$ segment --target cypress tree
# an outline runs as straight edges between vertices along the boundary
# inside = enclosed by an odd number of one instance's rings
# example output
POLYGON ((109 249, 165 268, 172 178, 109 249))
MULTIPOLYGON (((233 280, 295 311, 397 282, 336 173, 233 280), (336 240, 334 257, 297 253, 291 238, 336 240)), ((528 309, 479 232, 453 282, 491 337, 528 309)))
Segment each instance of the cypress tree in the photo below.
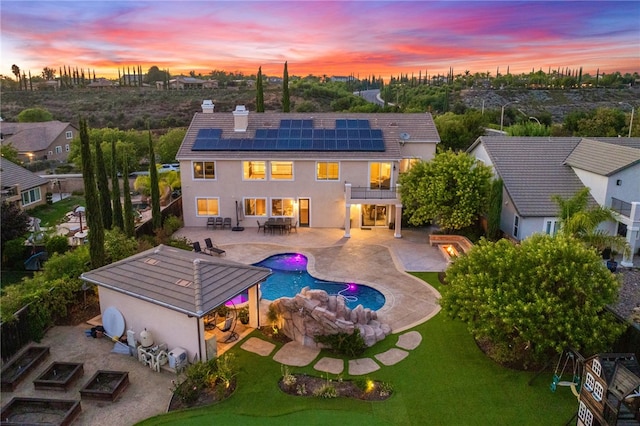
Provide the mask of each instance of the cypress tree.
POLYGON ((96 185, 91 155, 90 142, 86 119, 81 118, 79 123, 80 127, 80 137, 81 151, 82 171, 84 184, 86 207, 86 219, 89 230, 89 250, 92 268, 97 268, 104 265, 106 260, 104 244, 104 231, 98 193, 96 185))
POLYGON ((149 143, 149 170, 150 176, 152 216, 152 227, 154 230, 162 227, 162 221, 160 207, 160 197, 158 173, 156 166, 152 137, 148 124, 147 124, 149 143))
POLYGON ((123 215, 124 225, 124 231, 127 237, 135 237, 135 228, 133 208, 132 204, 129 181, 128 174, 128 158, 127 153, 125 148, 123 155, 123 175, 124 211, 123 215))
POLYGON ((259 67, 256 84, 256 112, 261 113, 265 112, 264 105, 264 97, 262 77, 261 67, 259 67))
POLYGON ((96 170, 97 186, 99 194, 99 199, 102 216, 102 221, 105 229, 110 230, 112 227, 112 223, 113 213, 111 203, 111 194, 109 189, 108 180, 103 154, 100 141, 97 138, 95 143, 96 157, 96 170))
MULTIPOLYGON (((112 162, 111 167, 112 189, 113 217, 113 225, 123 231, 125 231, 124 224, 122 206, 120 196, 120 185, 117 173, 117 166, 116 143, 115 139, 111 141, 111 154, 112 162)), ((124 178, 126 181, 127 177, 125 174, 124 178)))
POLYGON ((285 61, 283 76, 283 95, 282 100, 283 108, 283 112, 290 112, 290 101, 289 88, 288 65, 285 61))
POLYGON ((503 192, 503 182, 501 179, 492 180, 490 191, 488 204, 487 225, 487 238, 491 241, 497 241, 500 237, 500 223, 502 206, 503 192))

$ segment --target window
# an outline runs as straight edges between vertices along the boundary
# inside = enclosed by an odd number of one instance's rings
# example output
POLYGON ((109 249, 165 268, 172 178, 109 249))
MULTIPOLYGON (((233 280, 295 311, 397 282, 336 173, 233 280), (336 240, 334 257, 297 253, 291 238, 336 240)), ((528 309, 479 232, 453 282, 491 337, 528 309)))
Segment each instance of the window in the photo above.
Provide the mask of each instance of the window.
POLYGON ((515 215, 514 216, 514 223, 513 232, 513 236, 517 238, 518 236, 519 228, 519 224, 520 220, 519 216, 515 215))
POLYGON ((339 162, 316 162, 316 180, 333 181, 339 181, 339 162))
POLYGON ((390 163, 370 163, 370 189, 390 189, 392 164, 390 163))
POLYGON ((599 360, 595 359, 594 359, 592 363, 592 369, 595 374, 600 377, 601 377, 602 368, 600 363, 599 360))
POLYGON ((266 209, 267 202, 266 198, 244 198, 244 212, 245 216, 258 216, 267 217, 267 207, 266 209))
POLYGON ((585 389, 590 392, 592 392, 594 388, 595 380, 594 376, 590 373, 587 373, 586 378, 584 384, 585 389))
POLYGON ((30 190, 22 192, 22 205, 25 206, 35 203, 41 200, 41 194, 39 186, 38 188, 34 188, 30 190))
POLYGON ((73 132, 71 131, 66 131, 66 139, 72 139, 73 137, 73 132))
POLYGON ((193 176, 194 180, 199 179, 216 179, 215 172, 215 162, 197 162, 193 161, 193 176))
POLYGON ((405 173, 413 167, 413 166, 421 161, 419 158, 405 158, 400 161, 400 167, 399 172, 401 173, 405 173))
POLYGON ((219 215, 219 198, 196 198, 197 210, 197 216, 215 216, 219 215))
POLYGON ((559 224, 558 220, 554 219, 547 219, 545 220, 544 231, 545 233, 552 236, 556 235, 559 229, 559 224))
POLYGON ((602 401, 604 390, 602 385, 600 382, 596 382, 594 386, 593 395, 594 399, 598 401, 602 401))
POLYGON ((70 151, 70 146, 69 144, 65 144, 65 151, 68 152, 70 151))
POLYGON ((271 171, 271 180, 293 180, 293 161, 270 161, 271 171))
POLYGON ((53 151, 48 151, 48 155, 50 158, 53 154, 53 151))
POLYGON ((580 401, 579 406, 578 414, 578 418, 582 421, 585 426, 592 426, 593 422, 593 415, 587 407, 582 401, 580 401))
POLYGON ((292 217, 294 214, 294 199, 282 198, 283 199, 277 198, 273 198, 271 201, 271 216, 285 216, 292 217))
POLYGON ((62 146, 56 146, 55 149, 55 153, 58 154, 62 153, 62 146))
POLYGON ((265 161, 243 161, 243 180, 265 180, 266 178, 265 174, 266 166, 265 161))

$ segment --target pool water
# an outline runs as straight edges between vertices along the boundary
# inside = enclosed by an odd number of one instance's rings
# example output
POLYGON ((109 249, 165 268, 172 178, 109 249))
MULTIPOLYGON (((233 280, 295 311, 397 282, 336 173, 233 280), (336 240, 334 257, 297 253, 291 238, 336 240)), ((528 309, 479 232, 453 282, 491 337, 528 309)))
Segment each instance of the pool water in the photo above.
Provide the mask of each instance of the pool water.
POLYGON ((292 297, 299 293, 302 288, 307 287, 324 290, 330 295, 339 295, 344 297, 347 307, 352 309, 361 303, 365 309, 378 310, 384 305, 386 300, 383 294, 369 286, 353 283, 344 283, 319 280, 310 275, 307 271, 307 259, 304 255, 291 253, 272 256, 254 265, 272 269, 273 273, 260 287, 263 299, 275 300, 281 297, 292 297))

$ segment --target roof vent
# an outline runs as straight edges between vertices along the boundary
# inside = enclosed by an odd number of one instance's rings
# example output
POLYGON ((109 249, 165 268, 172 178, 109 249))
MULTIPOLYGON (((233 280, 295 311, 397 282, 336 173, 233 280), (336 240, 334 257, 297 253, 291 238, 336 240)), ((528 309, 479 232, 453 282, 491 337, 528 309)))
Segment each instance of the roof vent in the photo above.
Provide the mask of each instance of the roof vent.
POLYGON ((399 125, 395 122, 392 122, 388 125, 391 127, 396 127, 399 125))
POLYGON ((144 263, 152 265, 155 265, 159 263, 159 260, 152 258, 146 258, 144 261, 144 263))
POLYGON ((176 281, 176 284, 183 287, 187 287, 191 285, 192 283, 192 281, 189 281, 184 279, 180 279, 176 281))
POLYGON ((202 112, 210 114, 214 112, 214 102, 213 104, 212 100, 203 100, 203 102, 201 106, 202 108, 202 112))
POLYGON ((248 125, 248 118, 249 112, 244 105, 237 105, 233 112, 234 120, 234 132, 246 132, 248 125))
POLYGON ((401 140, 406 141, 410 139, 410 134, 406 133, 407 132, 403 132, 399 134, 400 139, 403 139, 401 140))

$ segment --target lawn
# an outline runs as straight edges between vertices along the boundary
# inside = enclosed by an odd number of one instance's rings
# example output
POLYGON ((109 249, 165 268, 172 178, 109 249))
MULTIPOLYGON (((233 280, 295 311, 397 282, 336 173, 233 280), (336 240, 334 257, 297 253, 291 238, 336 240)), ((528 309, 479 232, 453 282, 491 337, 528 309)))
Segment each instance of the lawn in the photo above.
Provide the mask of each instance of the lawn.
MULTIPOLYGON (((408 357, 394 366, 384 366, 367 377, 391 383, 394 393, 390 399, 380 402, 290 396, 279 390, 277 383, 281 375, 281 366, 270 358, 243 351, 237 344, 233 349, 239 365, 238 386, 234 395, 224 402, 208 407, 171 413, 146 420, 139 425, 199 425, 222 424, 265 425, 297 424, 394 425, 564 425, 577 409, 576 399, 567 388, 560 388, 553 394, 549 388, 553 372, 541 375, 529 385, 534 373, 509 370, 494 363, 480 351, 462 323, 448 318, 441 313, 425 323, 413 328, 423 336, 422 344, 410 353, 408 357)), ((397 336, 393 335, 366 351, 364 357, 371 357, 396 345, 397 336)), ((435 284, 438 279, 436 273, 415 273, 418 277, 435 284)), ((310 367, 299 368, 292 367, 290 372, 320 375, 310 367)), ((251 336, 260 336, 256 331, 251 336)))
POLYGON ((46 227, 53 226, 59 223, 66 214, 67 213, 73 210, 73 208, 79 205, 85 205, 84 197, 78 196, 71 196, 55 203, 39 206, 29 211, 30 215, 41 219, 41 226, 46 227))

